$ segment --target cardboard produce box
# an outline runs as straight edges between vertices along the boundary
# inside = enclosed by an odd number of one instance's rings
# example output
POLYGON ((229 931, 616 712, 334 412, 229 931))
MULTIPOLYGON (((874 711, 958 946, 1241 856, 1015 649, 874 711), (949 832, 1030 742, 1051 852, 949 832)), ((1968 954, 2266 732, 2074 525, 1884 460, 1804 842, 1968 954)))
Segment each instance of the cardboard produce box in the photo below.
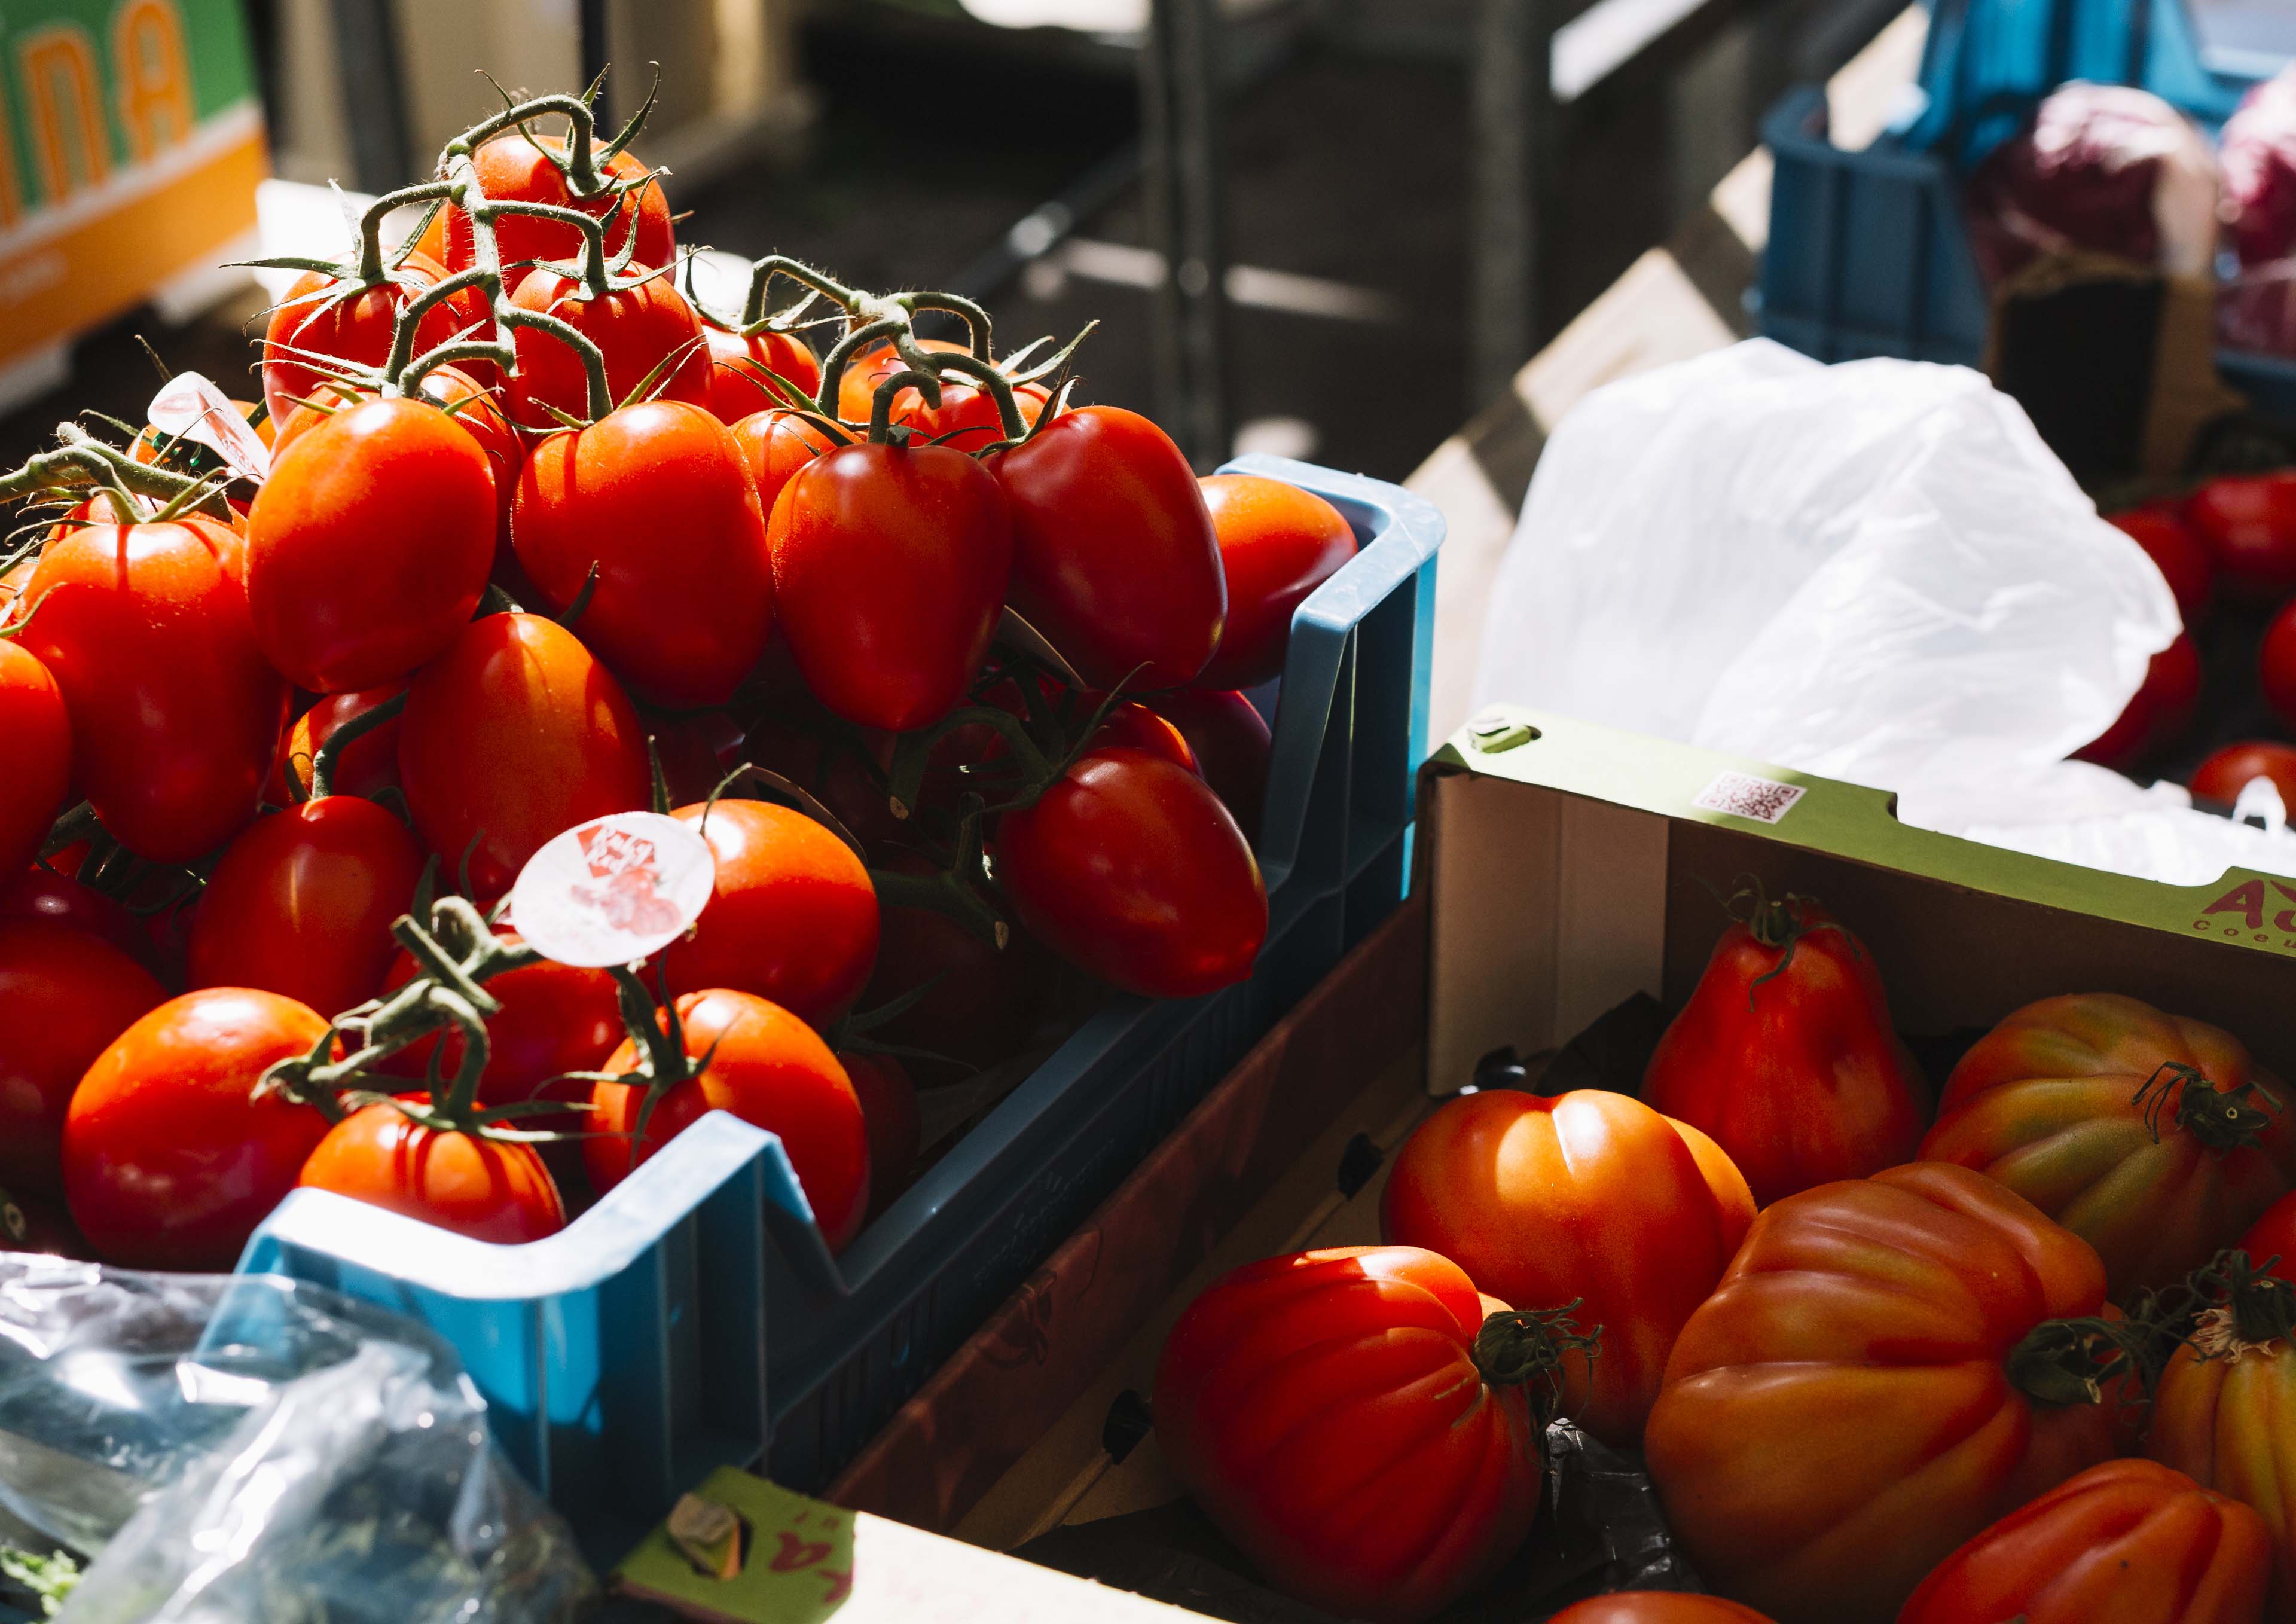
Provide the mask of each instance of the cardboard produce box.
MULTIPOLYGON (((1635 1089, 1664 1019, 1685 1002, 1726 922, 1714 893, 1742 875, 1822 899, 1874 953, 1898 1024, 1938 1083, 1962 1046, 2018 1005, 2060 992, 2118 991, 2228 1028, 2276 1070, 2296 1062, 2296 882, 2234 871, 2211 885, 2178 889, 2001 850, 1900 824, 1886 794, 1522 709, 1464 730, 1422 771, 1414 900, 1338 968, 884 1431, 830 1497, 1225 1618, 1319 1624, 1324 1615, 1267 1591, 1181 1495, 1159 1456, 1144 1400, 1164 1333, 1195 1294, 1226 1268, 1280 1251, 1375 1241, 1385 1162, 1438 1101, 1465 1085, 1635 1089)), ((1531 1618, 1636 1573, 1654 1509, 1628 1480, 1580 1474, 1609 1486, 1595 1516, 1583 1492, 1535 1532, 1501 1602, 1470 1600, 1445 1616, 1455 1624, 1531 1618)))

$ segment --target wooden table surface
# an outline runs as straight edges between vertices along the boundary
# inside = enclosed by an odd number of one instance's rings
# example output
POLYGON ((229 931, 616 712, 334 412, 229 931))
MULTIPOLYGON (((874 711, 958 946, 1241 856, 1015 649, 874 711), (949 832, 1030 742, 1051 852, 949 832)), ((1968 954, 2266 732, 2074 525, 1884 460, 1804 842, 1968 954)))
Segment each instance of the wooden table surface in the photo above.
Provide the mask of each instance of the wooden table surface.
MULTIPOLYGON (((1439 575, 1429 739, 1445 738, 1467 719, 1488 599, 1538 456, 1553 427, 1577 400, 1603 384, 1727 346, 1752 332, 1745 300, 1767 232, 1771 163, 1767 151, 1756 151, 1718 185, 1704 209, 1666 246, 1647 252, 1517 374, 1511 390, 1441 445, 1406 483, 1440 508, 1448 526, 1439 575)), ((1828 84, 1833 139, 1845 147, 1863 146, 1882 130, 1900 89, 1915 77, 1925 29, 1925 14, 1917 5, 1901 15, 1828 84)))

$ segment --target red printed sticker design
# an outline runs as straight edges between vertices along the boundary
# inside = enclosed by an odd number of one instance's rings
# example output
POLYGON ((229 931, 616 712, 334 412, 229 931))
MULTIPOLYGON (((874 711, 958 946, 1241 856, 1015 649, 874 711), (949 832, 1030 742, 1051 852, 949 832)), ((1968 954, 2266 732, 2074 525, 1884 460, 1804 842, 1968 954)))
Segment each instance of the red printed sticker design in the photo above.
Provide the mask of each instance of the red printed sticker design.
POLYGON ((163 435, 178 435, 214 450, 236 474, 259 482, 266 478, 270 468, 270 451, 241 413, 215 384, 195 371, 174 374, 154 397, 146 414, 151 425, 163 435))
POLYGON ((680 936, 707 906, 714 885, 714 857, 705 840, 689 824, 653 813, 622 813, 591 821, 562 833, 541 848, 524 867, 511 894, 510 916, 525 939, 545 957, 570 965, 603 968, 643 960, 680 936))

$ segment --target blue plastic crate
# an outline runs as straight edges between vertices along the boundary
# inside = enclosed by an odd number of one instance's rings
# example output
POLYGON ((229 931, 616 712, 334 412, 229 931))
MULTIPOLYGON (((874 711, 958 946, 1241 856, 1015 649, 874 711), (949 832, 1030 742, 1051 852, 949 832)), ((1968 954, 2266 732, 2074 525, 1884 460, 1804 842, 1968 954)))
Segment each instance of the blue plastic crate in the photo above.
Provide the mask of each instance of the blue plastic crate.
MULTIPOLYGON (((2011 135, 2038 100, 2069 79, 2142 84, 2213 129, 2226 119, 2257 77, 2210 65, 2182 0, 1936 0, 1916 96, 1909 110, 1866 152, 1844 152, 1832 144, 1824 92, 1809 86, 1790 91, 1765 119, 1764 137, 1775 158, 1769 239, 1759 277, 1758 322, 1763 334, 1826 362, 1888 357, 1979 366, 1987 337, 1988 304, 1963 214, 1960 176, 2011 135)), ((2227 350, 2218 352, 2219 372, 2262 410, 2296 421, 2296 363, 2227 350)))
POLYGON ((1297 610, 1280 693, 1259 851, 1270 898, 1270 936, 1250 980, 1199 999, 1162 1002, 1115 995, 835 1259, 824 1248, 777 1139, 721 1112, 703 1118, 559 1235, 521 1247, 490 1246, 320 1191, 292 1194, 251 1238, 239 1267, 308 1278, 406 1312, 452 1340, 492 1407, 497 1435, 514 1463, 576 1523, 594 1554, 612 1556, 711 1466, 768 1453, 774 1476, 800 1489, 821 1486, 1300 997, 1395 907, 1406 890, 1413 775, 1425 750, 1439 513, 1397 486, 1258 455, 1227 467, 1287 480, 1331 499, 1357 529, 1360 552, 1297 610))

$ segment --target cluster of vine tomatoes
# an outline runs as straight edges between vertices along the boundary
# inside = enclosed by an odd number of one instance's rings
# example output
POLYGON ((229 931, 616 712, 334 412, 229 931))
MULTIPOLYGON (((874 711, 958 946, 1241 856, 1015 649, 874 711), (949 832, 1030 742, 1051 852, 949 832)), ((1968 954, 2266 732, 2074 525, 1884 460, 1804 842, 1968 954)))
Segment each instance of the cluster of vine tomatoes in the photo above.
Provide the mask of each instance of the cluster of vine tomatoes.
POLYGON ((949 295, 872 296, 780 258, 758 262, 744 313, 713 310, 693 293, 659 176, 593 125, 584 100, 554 95, 513 107, 448 144, 435 179, 381 200, 344 262, 306 261, 260 341, 261 398, 217 433, 141 432, 125 450, 78 431, 0 482, 29 519, 0 556, 0 1180, 45 1218, 60 1202, 96 1257, 146 1267, 227 1267, 260 1218, 298 1184, 331 1189, 494 1241, 538 1239, 712 1107, 779 1132, 832 1248, 899 1191, 920 1153, 915 1090, 1020 1057, 1093 983, 1152 998, 1205 995, 1248 976, 1268 925, 1253 838, 1270 742, 1244 690, 1280 677, 1292 610, 1355 553, 1353 529, 1321 498, 1266 479, 1196 477, 1170 439, 1138 414, 1073 401, 1069 357, 996 356, 983 312, 949 295), (604 816, 651 808, 691 823, 714 854, 715 890, 693 927, 644 966, 595 971, 540 958, 500 911, 524 865, 553 836, 604 816), (386 245, 385 217, 407 205, 429 210, 411 241, 386 245), (966 329, 964 343, 917 337, 912 318, 932 311, 966 329), (243 431, 268 447, 259 479, 227 455, 243 431), (796 307, 764 308, 777 276, 805 294, 796 307))
POLYGON ((2115 994, 2053 997, 2013 1012, 1957 1062, 1938 1101, 1895 1030, 1871 950, 1813 902, 1750 888, 1648 1065, 1640 1095, 1482 1088, 1439 1106, 1395 1153, 1379 1203, 1383 1243, 1267 1259, 1215 1282, 1175 1324, 1155 1371, 1154 1422, 1166 1463, 1273 1583, 1349 1617, 1415 1621, 1490 1582, 1521 1547, 1542 1501, 1545 1423, 1559 1414, 1616 1448, 1640 1450, 1680 1551, 1717 1596, 1622 1593, 1558 1614, 1573 1624, 2254 1624, 2296 1616, 2296 1137, 2289 1090, 2226 1032, 2115 994))

